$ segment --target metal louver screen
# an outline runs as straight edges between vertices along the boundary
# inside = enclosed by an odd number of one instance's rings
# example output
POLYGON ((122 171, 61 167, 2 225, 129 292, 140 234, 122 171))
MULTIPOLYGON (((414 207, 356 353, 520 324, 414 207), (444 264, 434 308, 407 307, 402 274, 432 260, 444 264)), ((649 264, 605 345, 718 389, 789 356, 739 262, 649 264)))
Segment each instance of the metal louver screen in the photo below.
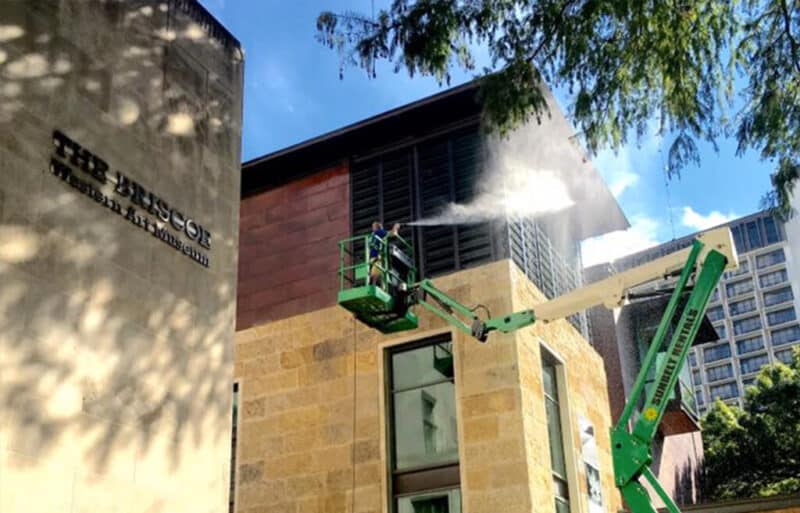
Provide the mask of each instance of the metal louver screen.
MULTIPOLYGON (((483 165, 482 147, 478 130, 474 127, 354 163, 351 167, 352 207, 353 233, 367 233, 373 220, 383 220, 387 228, 394 222, 404 223, 436 214, 447 204, 454 201, 463 202, 473 198, 483 165)), ((488 223, 474 225, 438 226, 413 229, 405 225, 400 235, 413 241, 417 251, 418 265, 423 276, 430 277, 484 263, 493 260, 491 229, 488 223)))

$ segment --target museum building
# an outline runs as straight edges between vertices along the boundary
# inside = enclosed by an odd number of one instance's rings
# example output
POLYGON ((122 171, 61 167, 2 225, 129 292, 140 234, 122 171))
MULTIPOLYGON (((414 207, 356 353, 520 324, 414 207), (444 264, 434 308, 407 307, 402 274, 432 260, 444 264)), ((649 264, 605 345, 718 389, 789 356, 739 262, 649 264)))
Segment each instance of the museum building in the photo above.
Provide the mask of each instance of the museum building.
POLYGON ((552 117, 540 126, 525 126, 503 141, 482 133, 476 84, 470 83, 412 103, 243 164, 235 375, 238 397, 236 510, 282 512, 529 512, 533 511, 616 512, 621 503, 613 482, 608 433, 611 419, 602 359, 587 341, 584 314, 508 334, 492 333, 485 345, 419 308, 419 329, 386 335, 364 325, 335 303, 342 283, 339 240, 368 233, 373 220, 408 223, 434 214, 450 202, 468 202, 478 195, 490 164, 502 158, 555 170, 578 206, 534 220, 503 215, 479 224, 400 228, 401 237, 413 244, 418 272, 464 305, 480 304, 496 314, 524 309, 581 285, 580 240, 629 226, 613 197, 571 136, 575 135, 551 98, 552 117))
POLYGON ((30 1, 0 1, 0 512, 222 512, 229 507, 231 404, 238 240, 243 53, 237 40, 195 0, 114 1, 90 0, 30 1))

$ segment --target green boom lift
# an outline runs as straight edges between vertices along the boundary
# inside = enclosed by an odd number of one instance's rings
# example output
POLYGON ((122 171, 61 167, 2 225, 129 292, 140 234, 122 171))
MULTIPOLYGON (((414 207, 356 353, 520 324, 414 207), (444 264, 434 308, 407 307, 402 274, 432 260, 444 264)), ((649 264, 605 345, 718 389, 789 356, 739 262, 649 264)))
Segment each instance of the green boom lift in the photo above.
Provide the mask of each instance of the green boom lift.
POLYGON ((652 442, 691 346, 703 319, 708 301, 724 270, 738 268, 738 259, 729 228, 719 228, 699 235, 691 246, 540 304, 531 309, 500 316, 483 318, 477 313, 482 307, 469 308, 436 288, 430 280, 417 281, 413 247, 402 238, 389 236, 372 242, 379 246, 377 258, 369 258, 370 234, 340 241, 339 304, 354 314, 358 320, 384 333, 415 329, 419 324, 413 308, 419 305, 484 343, 491 331, 510 332, 529 326, 536 321, 547 322, 563 318, 600 303, 610 308, 622 305, 627 299, 629 289, 661 277, 679 277, 620 418, 611 430, 612 453, 615 482, 633 513, 656 513, 655 508, 639 478, 644 477, 664 502, 671 513, 681 512, 650 470, 652 442), (643 397, 645 402, 629 430, 629 422, 643 397), (647 390, 644 383, 655 368, 655 382, 647 390), (665 358, 657 357, 671 331, 665 358))

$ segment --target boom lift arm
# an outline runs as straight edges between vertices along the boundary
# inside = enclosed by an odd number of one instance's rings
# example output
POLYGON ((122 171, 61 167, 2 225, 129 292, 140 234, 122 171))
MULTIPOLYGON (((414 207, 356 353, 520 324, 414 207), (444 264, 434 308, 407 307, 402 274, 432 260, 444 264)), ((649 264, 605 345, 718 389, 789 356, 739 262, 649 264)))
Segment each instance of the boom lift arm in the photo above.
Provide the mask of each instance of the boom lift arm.
POLYGON ((495 330, 506 333, 531 325, 537 320, 546 322, 567 317, 575 313, 600 304, 612 308, 623 305, 631 288, 659 278, 679 275, 677 282, 620 418, 611 430, 612 454, 616 485, 634 513, 657 513, 639 479, 643 475, 672 513, 681 512, 650 470, 652 442, 693 341, 702 322, 708 301, 724 270, 738 268, 738 258, 729 228, 719 228, 699 235, 691 246, 540 304, 531 309, 500 316, 483 319, 476 313, 480 307, 469 308, 435 287, 430 280, 413 281, 416 271, 410 263, 414 254, 393 258, 389 242, 384 243, 380 258, 369 263, 382 271, 382 284, 370 284, 345 290, 345 272, 349 271, 357 278, 348 280, 352 283, 367 275, 358 265, 345 266, 345 250, 342 242, 341 290, 338 303, 354 312, 361 321, 384 332, 416 328, 416 318, 409 308, 420 305, 481 342, 485 342, 489 333, 495 330), (664 358, 659 365, 657 356, 671 327, 674 327, 664 358), (635 408, 646 394, 644 405, 630 432, 628 427, 635 408), (655 372, 655 385, 646 391, 645 383, 653 368, 655 372), (398 273, 393 263, 407 268, 398 273), (689 289, 690 280, 694 280, 688 298, 684 300, 689 289))

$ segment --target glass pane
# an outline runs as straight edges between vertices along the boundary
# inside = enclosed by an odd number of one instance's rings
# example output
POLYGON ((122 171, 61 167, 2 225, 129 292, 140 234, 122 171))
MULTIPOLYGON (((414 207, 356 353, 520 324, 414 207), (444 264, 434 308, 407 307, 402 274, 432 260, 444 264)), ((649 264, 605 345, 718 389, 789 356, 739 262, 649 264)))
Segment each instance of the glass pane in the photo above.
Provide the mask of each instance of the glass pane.
POLYGON ((556 513, 570 513, 569 505, 568 501, 559 498, 555 498, 555 509, 556 513))
POLYGON ((751 250, 762 246, 760 234, 756 222, 748 222, 747 225, 747 232, 751 250))
POLYGON ((452 382, 444 383, 394 394, 395 467, 399 470, 447 462, 458 461, 458 449, 454 387, 452 382))
POLYGON ((447 379, 453 379, 453 365, 452 342, 443 342, 443 343, 431 345, 408 351, 399 352, 392 356, 393 386, 395 390, 408 388, 437 382, 447 379))
POLYGON ((770 244, 780 241, 780 236, 779 236, 775 221, 770 217, 765 217, 764 220, 764 225, 766 233, 767 243, 770 244))
POLYGON ((565 477, 566 475, 566 469, 562 435, 559 409, 558 404, 546 397, 545 401, 549 440, 551 459, 551 463, 553 472, 565 477))
POLYGON ((398 498, 397 503, 397 509, 398 513, 461 513, 460 491, 457 489, 442 491, 398 498))
POLYGON ((543 385, 545 393, 556 399, 558 395, 557 391, 555 367, 546 363, 543 366, 543 385))

